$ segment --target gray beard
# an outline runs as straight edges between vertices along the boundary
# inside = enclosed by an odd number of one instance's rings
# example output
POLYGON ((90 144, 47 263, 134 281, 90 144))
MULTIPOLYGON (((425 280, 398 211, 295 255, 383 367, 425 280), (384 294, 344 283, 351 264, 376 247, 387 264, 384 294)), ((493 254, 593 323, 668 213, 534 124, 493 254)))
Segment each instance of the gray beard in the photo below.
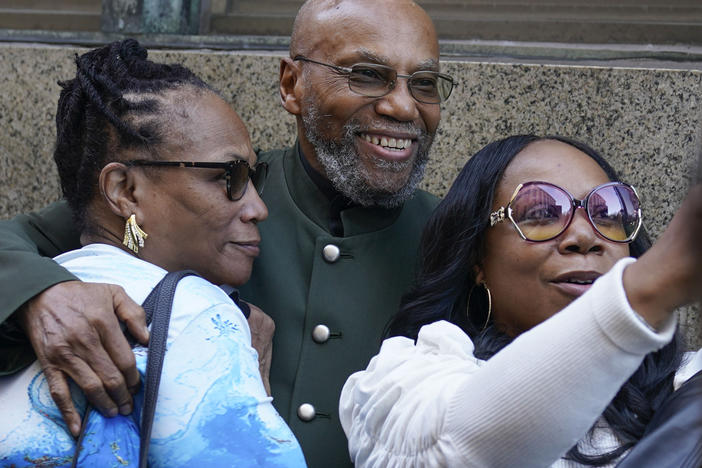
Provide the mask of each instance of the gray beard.
MULTIPOLYGON (((409 164, 413 165, 407 181, 399 188, 392 187, 390 183, 383 187, 382 181, 374 180, 373 175, 363 165, 357 152, 354 138, 361 130, 360 123, 354 120, 344 125, 342 138, 337 141, 323 137, 318 130, 325 126, 324 119, 315 105, 307 105, 307 112, 303 113, 302 118, 305 128, 305 134, 308 140, 315 148, 317 159, 324 170, 328 179, 336 190, 353 202, 362 206, 378 206, 386 208, 393 208, 401 205, 412 197, 418 185, 423 178, 425 169, 429 159, 429 152, 434 136, 408 123, 393 123, 391 127, 402 132, 409 132, 417 137, 418 147, 417 154, 413 161, 396 162, 379 159, 374 160, 375 167, 386 172, 400 172, 406 169, 409 164), (373 180, 375 186, 370 185, 373 180)), ((376 127, 388 127, 388 123, 384 122, 376 127)))

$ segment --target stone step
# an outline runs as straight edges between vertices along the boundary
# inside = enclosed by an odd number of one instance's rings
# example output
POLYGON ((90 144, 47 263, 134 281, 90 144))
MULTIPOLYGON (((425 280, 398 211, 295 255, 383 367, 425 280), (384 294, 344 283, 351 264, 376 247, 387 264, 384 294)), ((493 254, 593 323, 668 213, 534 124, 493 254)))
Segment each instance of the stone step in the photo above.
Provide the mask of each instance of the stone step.
POLYGON ((251 14, 247 15, 212 15, 210 22, 210 34, 235 35, 263 35, 288 36, 291 34, 294 16, 282 14, 276 15, 258 15, 251 14))
POLYGON ((96 0, 0 0, 0 28, 7 29, 22 29, 64 31, 99 31, 101 18, 101 0, 96 0))
MULTIPOLYGON (((532 11, 546 13, 556 10, 576 12, 598 10, 605 14, 611 11, 619 11, 629 14, 657 11, 664 12, 671 12, 692 9, 698 11, 702 9, 702 3, 698 0, 659 0, 653 1, 621 0, 614 1, 600 0, 585 1, 581 0, 540 1, 490 0, 421 0, 417 2, 424 7, 429 13, 452 12, 457 13, 471 13, 476 11, 487 10, 503 13, 522 11, 532 11)), ((304 1, 300 0, 238 0, 228 5, 227 13, 232 14, 244 13, 273 14, 295 14, 304 1)))
MULTIPOLYGON (((527 0, 424 0, 418 0, 418 3, 425 8, 430 8, 436 6, 451 6, 457 8, 470 8, 474 6, 487 5, 491 5, 503 7, 520 6, 532 6, 540 8, 566 5, 571 6, 623 6, 637 8, 648 8, 658 6, 664 6, 674 8, 681 6, 695 6, 699 5, 699 0, 650 0, 646 1, 636 0, 527 0)), ((261 3, 268 3, 272 0, 261 0, 261 3)))
POLYGON ((237 0, 229 4, 226 14, 234 15, 241 14, 254 14, 294 16, 304 1, 300 0, 237 0))
MULTIPOLYGON (((529 41, 549 42, 693 44, 702 46, 702 0, 511 0, 419 0, 433 18, 441 39, 529 41)), ((79 31, 100 31, 101 0, 0 0, 0 29, 33 29, 79 31)), ((226 2, 227 8, 223 12, 211 14, 209 33, 227 35, 265 35, 286 36, 290 34, 294 17, 303 0, 235 0, 226 2)), ((387 18, 393 18, 390 10, 387 18)))
POLYGON ((96 12, 99 14, 101 10, 101 0, 63 0, 59 1, 55 0, 0 0, 0 11, 9 10, 36 10, 59 11, 73 11, 96 12))
MULTIPOLYGON (((496 12, 487 7, 482 11, 472 11, 468 14, 458 14, 454 11, 430 12, 435 22, 440 38, 445 39, 507 40, 512 41, 612 43, 702 44, 702 6, 696 7, 681 7, 671 12, 658 10, 640 11, 635 15, 628 11, 615 12, 612 6, 604 13, 595 9, 588 11, 580 10, 574 13, 555 9, 549 12, 525 11, 496 12)), ((288 36, 291 32, 294 14, 282 11, 267 13, 239 13, 212 16, 210 32, 216 34, 266 35, 288 36)))
POLYGON ((39 30, 64 31, 100 31, 101 18, 101 14, 99 10, 97 12, 71 11, 62 12, 58 11, 36 10, 20 10, 0 9, 0 29, 39 30))
MULTIPOLYGON (((664 22, 686 22, 693 18, 702 20, 702 2, 698 0, 687 0, 648 2, 643 4, 634 0, 630 2, 608 2, 604 0, 594 0, 586 3, 581 0, 564 0, 559 2, 529 1, 486 1, 427 0, 419 2, 433 18, 439 18, 460 16, 464 20, 489 19, 494 20, 518 18, 533 19, 581 19, 588 21, 593 19, 634 21, 645 20, 664 22)), ((274 17, 295 15, 299 7, 303 2, 299 0, 244 0, 234 2, 226 13, 229 16, 269 16, 274 17)))
POLYGON ((674 22, 669 23, 640 21, 636 22, 607 22, 576 20, 543 20, 521 21, 500 20, 468 21, 460 19, 436 18, 435 23, 441 39, 469 39, 503 41, 550 42, 605 44, 613 43, 632 44, 702 44, 702 21, 685 24, 674 22), (466 36, 466 31, 470 31, 470 35, 466 36))
POLYGON ((673 8, 666 6, 652 6, 648 8, 634 8, 627 6, 610 5, 606 6, 579 6, 555 5, 548 7, 538 7, 534 5, 524 5, 507 8, 493 5, 474 5, 469 8, 460 9, 448 6, 431 8, 427 8, 428 13, 435 19, 440 18, 453 18, 467 20, 490 20, 494 21, 518 19, 525 20, 572 20, 614 22, 626 23, 640 21, 648 21, 654 23, 685 23, 691 20, 702 21, 702 4, 693 6, 680 6, 673 8))

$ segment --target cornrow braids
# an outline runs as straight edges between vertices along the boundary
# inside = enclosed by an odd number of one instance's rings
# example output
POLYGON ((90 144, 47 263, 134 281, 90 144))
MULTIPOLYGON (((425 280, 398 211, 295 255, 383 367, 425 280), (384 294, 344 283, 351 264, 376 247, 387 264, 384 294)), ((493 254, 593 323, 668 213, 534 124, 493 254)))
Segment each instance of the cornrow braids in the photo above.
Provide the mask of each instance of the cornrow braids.
POLYGON ((106 164, 116 159, 116 150, 130 148, 150 150, 162 143, 169 120, 163 101, 165 92, 183 87, 212 90, 189 69, 181 65, 156 63, 147 59, 147 52, 135 39, 125 39, 90 51, 75 58, 77 70, 75 78, 57 82, 62 88, 58 102, 56 117, 57 132, 54 159, 58 170, 63 195, 71 206, 78 228, 82 233, 88 226, 86 212, 88 204, 96 194, 98 174, 106 164))

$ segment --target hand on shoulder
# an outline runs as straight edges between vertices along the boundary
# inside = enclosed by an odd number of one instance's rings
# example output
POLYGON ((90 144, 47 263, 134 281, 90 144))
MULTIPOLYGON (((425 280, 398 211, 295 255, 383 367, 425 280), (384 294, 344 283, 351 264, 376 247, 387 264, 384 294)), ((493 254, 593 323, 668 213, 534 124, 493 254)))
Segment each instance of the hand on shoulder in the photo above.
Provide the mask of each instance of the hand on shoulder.
POLYGON ((18 318, 29 338, 49 384, 51 394, 72 433, 77 436, 81 419, 74 406, 71 397, 66 376, 70 376, 83 391, 90 402, 105 415, 128 414, 132 411, 132 395, 139 388, 139 376, 132 351, 119 325, 119 321, 124 322, 132 335, 141 343, 148 343, 148 336, 143 309, 129 298, 121 287, 114 285, 69 281, 54 285, 28 301, 18 312, 18 318))
POLYGON ((258 307, 249 303, 250 311, 248 322, 251 331, 252 347, 258 352, 259 368, 266 392, 270 397, 271 393, 269 378, 273 345, 273 338, 275 330, 275 324, 272 318, 266 314, 258 307))

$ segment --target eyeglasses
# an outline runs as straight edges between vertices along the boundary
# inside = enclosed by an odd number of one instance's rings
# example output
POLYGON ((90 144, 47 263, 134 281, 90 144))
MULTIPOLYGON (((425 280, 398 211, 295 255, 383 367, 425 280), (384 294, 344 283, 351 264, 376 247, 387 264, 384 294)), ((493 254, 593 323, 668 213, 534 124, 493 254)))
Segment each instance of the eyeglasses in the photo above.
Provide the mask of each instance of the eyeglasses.
POLYGON ((596 187, 582 200, 575 199, 571 194, 561 187, 545 182, 527 182, 518 186, 507 205, 490 214, 490 226, 494 226, 508 218, 513 224, 521 237, 525 240, 536 242, 548 241, 555 238, 565 231, 571 223, 577 208, 582 208, 586 211, 588 220, 597 233, 609 241, 620 243, 628 243, 634 240, 642 226, 642 215, 638 196, 633 186, 620 182, 611 182, 596 187))
POLYGON ((451 93, 455 83, 451 76, 433 71, 418 71, 408 75, 399 74, 392 68, 381 64, 361 63, 348 67, 344 67, 320 62, 298 55, 292 60, 309 62, 327 67, 347 76, 350 90, 358 94, 369 97, 381 97, 390 93, 396 86, 398 77, 407 79, 410 93, 417 102, 431 104, 437 104, 448 99, 451 93))
POLYGON ((244 195, 248 186, 249 179, 260 196, 262 194, 266 179, 268 166, 265 162, 259 162, 252 169, 247 162, 241 158, 226 162, 203 162, 181 161, 139 160, 124 161, 123 163, 129 166, 181 167, 192 168, 223 169, 225 172, 226 188, 227 196, 231 201, 239 201, 244 195))

